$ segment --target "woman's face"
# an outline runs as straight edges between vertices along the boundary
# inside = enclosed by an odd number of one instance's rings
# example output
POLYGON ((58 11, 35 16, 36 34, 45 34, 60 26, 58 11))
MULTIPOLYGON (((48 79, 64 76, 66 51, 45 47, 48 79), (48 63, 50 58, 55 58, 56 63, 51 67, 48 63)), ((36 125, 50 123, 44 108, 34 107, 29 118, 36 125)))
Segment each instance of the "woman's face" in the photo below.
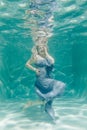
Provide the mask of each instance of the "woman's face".
POLYGON ((45 56, 45 47, 43 46, 39 46, 38 49, 38 54, 42 56, 45 56))

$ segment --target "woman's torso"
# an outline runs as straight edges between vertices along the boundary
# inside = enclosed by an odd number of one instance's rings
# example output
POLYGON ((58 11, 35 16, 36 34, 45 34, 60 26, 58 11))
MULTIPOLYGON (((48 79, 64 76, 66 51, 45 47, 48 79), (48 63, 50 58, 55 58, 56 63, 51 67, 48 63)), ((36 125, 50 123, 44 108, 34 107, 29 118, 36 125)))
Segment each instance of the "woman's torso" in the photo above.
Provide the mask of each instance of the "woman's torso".
POLYGON ((36 56, 36 60, 35 64, 36 68, 40 70, 39 74, 36 76, 41 77, 45 78, 50 77, 50 75, 53 69, 53 65, 49 59, 50 58, 45 58, 38 55, 36 56))
POLYGON ((50 75, 52 71, 52 67, 53 68, 51 63, 48 61, 50 60, 39 56, 38 55, 36 63, 35 64, 35 65, 39 70, 40 71, 39 74, 36 75, 36 80, 35 85, 41 92, 46 93, 52 90, 53 85, 54 81, 51 77, 50 79, 50 75))

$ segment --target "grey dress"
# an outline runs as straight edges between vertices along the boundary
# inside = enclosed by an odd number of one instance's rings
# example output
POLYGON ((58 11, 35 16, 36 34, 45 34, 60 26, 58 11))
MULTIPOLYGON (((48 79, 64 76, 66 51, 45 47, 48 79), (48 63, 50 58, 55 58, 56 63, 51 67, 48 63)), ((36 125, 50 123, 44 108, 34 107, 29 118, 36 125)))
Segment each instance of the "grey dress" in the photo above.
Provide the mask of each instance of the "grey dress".
POLYGON ((48 100, 56 97, 62 94, 65 88, 65 83, 62 82, 54 79, 51 77, 51 73, 53 68, 53 65, 49 59, 40 58, 42 59, 38 59, 38 60, 35 64, 36 66, 40 71, 38 75, 36 75, 36 80, 35 85, 37 94, 42 98, 48 100))
POLYGON ((36 61, 35 65, 40 72, 37 74, 36 75, 36 80, 35 84, 36 92, 41 99, 46 101, 45 106, 45 110, 51 118, 51 119, 55 120, 55 116, 54 111, 52 107, 52 105, 53 99, 59 96, 63 93, 64 90, 66 85, 64 85, 66 84, 62 82, 54 79, 51 77, 51 73, 53 69, 53 65, 50 59, 41 58, 39 59, 38 57, 37 63, 36 61))

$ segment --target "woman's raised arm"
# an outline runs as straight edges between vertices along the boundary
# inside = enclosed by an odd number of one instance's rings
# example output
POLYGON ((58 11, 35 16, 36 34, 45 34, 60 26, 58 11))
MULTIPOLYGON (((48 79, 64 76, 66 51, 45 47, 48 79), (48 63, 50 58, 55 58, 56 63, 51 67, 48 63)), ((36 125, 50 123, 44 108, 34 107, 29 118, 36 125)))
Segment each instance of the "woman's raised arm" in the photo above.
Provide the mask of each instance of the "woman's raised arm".
POLYGON ((46 47, 45 49, 46 57, 50 60, 51 64, 55 64, 53 63, 55 62, 53 57, 52 56, 48 54, 47 49, 46 47))

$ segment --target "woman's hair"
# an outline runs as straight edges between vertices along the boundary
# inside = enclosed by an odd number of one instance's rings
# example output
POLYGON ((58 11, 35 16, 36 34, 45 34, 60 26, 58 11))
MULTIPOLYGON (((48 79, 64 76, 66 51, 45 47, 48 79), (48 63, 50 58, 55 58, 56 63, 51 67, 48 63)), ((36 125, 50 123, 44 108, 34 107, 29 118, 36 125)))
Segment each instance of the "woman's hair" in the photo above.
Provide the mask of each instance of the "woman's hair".
POLYGON ((35 45, 32 49, 32 53, 34 57, 38 54, 36 47, 35 45))
POLYGON ((42 45, 43 44, 39 45, 35 45, 32 49, 32 52, 33 56, 39 55, 38 54, 39 47, 42 47, 40 46, 45 47, 46 47, 48 51, 47 45, 46 44, 42 45))

